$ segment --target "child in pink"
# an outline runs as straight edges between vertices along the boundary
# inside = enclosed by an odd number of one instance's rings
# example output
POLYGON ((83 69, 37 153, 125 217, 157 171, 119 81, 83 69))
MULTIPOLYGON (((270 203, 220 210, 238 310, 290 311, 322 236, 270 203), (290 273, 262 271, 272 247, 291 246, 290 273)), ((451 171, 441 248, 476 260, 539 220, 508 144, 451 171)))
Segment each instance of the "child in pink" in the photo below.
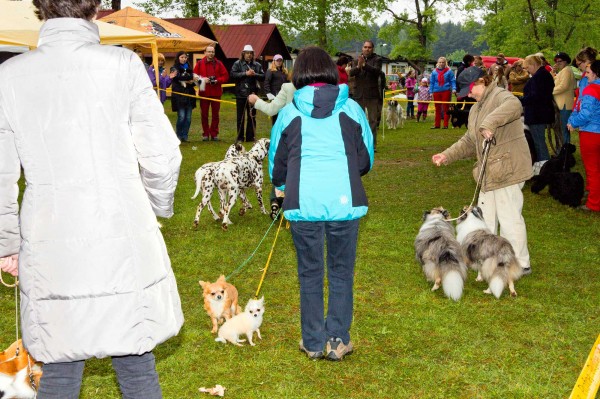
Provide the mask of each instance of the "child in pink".
POLYGON ((427 116, 427 111, 429 106, 429 102, 420 102, 422 101, 431 101, 431 94, 429 93, 428 80, 427 78, 423 78, 420 83, 418 93, 418 104, 417 121, 418 123, 422 114, 423 118, 423 121, 425 121, 427 116))

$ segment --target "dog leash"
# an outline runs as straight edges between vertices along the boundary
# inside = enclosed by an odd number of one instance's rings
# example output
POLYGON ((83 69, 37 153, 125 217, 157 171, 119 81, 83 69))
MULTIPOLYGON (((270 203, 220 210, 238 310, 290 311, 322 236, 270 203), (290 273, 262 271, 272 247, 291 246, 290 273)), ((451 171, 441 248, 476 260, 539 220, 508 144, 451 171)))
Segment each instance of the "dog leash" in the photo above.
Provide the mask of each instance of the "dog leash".
MULTIPOLYGON (((491 137, 493 138, 484 140, 483 156, 482 165, 481 169, 480 169, 477 183, 474 195, 471 202, 467 208, 466 213, 473 209, 473 205, 477 200, 479 193, 480 193, 486 166, 490 149, 492 144, 496 143, 495 137, 491 137)), ((448 221, 454 221, 459 219, 462 215, 457 216, 459 217, 444 220, 448 221)))
MULTIPOLYGON (((235 270, 228 275, 226 276, 226 280, 229 281, 231 277, 232 277, 238 274, 248 263, 254 256, 262 244, 271 229, 277 220, 277 217, 275 217, 269 226, 267 230, 261 239, 256 247, 247 259, 242 262, 235 270)), ((278 216, 280 215, 281 209, 280 209, 277 215, 278 216)))
MULTIPOLYGON (((272 256, 278 237, 283 221, 283 216, 282 218, 281 216, 279 225, 277 230, 276 235, 271 248, 265 267, 263 270, 263 274, 262 275, 255 295, 255 299, 258 299, 258 297, 268 269, 269 267, 272 256)), ((277 212, 277 216, 279 216, 281 209, 277 212)), ((278 219, 276 217, 274 221, 278 219)))

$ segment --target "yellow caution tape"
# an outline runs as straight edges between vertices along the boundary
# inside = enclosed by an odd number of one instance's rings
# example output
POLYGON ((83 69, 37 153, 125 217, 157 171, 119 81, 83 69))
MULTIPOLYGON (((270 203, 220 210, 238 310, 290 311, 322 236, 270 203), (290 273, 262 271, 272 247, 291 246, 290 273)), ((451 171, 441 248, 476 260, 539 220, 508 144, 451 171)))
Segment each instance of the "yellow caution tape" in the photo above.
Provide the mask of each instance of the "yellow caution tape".
POLYGON ((600 386, 600 334, 593 346, 591 351, 581 372, 569 399, 594 399, 600 386))

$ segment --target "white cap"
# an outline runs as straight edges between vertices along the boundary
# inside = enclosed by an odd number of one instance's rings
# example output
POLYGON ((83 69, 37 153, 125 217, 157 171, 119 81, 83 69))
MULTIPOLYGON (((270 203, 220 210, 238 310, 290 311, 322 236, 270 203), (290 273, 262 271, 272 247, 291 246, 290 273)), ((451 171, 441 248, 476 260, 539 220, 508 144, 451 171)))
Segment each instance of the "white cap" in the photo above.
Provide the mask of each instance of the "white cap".
POLYGON ((283 60, 283 59, 282 55, 278 54, 276 54, 273 59, 274 60, 283 60))
POLYGON ((428 79, 426 78, 424 78, 420 81, 423 82, 428 82, 428 79))
POLYGON ((251 45, 248 44, 244 46, 243 51, 246 52, 254 52, 254 51, 251 45))

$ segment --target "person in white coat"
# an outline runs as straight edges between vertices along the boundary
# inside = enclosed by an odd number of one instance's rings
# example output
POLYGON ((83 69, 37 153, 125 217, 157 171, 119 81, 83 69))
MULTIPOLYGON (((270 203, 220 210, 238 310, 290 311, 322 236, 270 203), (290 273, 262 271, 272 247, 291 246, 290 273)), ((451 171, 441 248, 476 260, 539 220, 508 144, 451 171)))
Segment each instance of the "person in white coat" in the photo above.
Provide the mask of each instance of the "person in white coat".
POLYGON ((41 29, 37 49, 10 59, 0 66, 0 256, 4 262, 3 268, 19 275, 21 294, 21 324, 24 344, 33 357, 45 364, 37 398, 78 398, 85 359, 111 356, 123 398, 162 398, 152 350, 158 344, 177 334, 184 321, 175 279, 156 217, 171 217, 181 158, 178 140, 138 56, 124 48, 100 45, 98 27, 92 22, 101 0, 33 0, 39 18, 45 21, 41 29), (21 168, 26 184, 19 215, 18 197, 21 168))

